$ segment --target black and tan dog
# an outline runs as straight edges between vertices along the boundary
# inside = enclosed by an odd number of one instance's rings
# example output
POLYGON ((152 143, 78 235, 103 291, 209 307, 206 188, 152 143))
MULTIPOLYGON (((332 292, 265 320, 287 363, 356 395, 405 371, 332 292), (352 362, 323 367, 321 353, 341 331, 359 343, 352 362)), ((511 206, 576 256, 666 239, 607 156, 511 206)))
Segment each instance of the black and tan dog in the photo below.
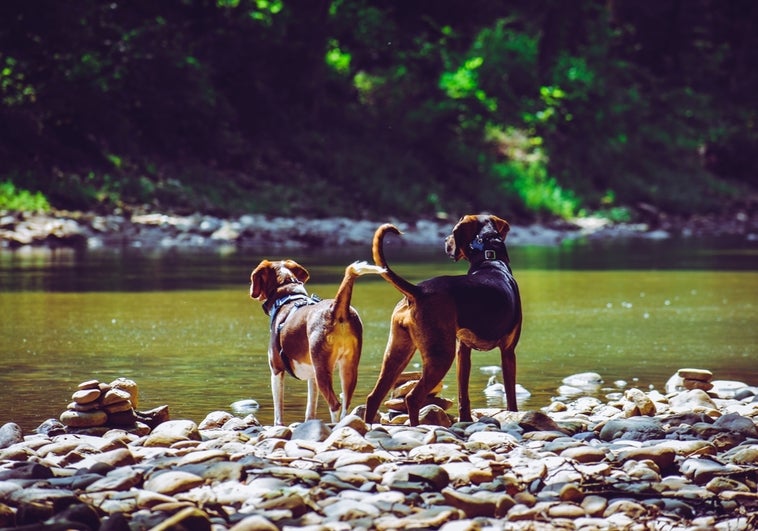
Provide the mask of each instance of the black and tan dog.
POLYGON ((446 250, 455 261, 464 258, 471 262, 467 275, 435 277, 415 285, 400 277, 388 266, 384 256, 383 239, 387 233, 401 234, 392 224, 381 225, 375 233, 372 247, 375 264, 386 271, 381 275, 405 296, 396 306, 392 315, 390 333, 378 381, 367 399, 365 418, 369 423, 373 421, 382 400, 418 349, 422 359, 422 375, 416 387, 405 398, 411 426, 419 423, 419 410, 428 394, 445 376, 457 354, 457 373, 460 421, 472 421, 468 389, 471 366, 471 350, 500 349, 507 405, 509 410, 516 411, 515 374, 516 369, 515 350, 521 332, 522 312, 518 286, 512 274, 504 241, 510 227, 505 220, 489 215, 469 215, 462 218, 446 241, 446 250))
POLYGON ((283 425, 283 394, 285 370, 298 379, 308 380, 308 399, 305 420, 315 418, 319 390, 327 402, 334 423, 345 415, 355 389, 362 346, 362 323, 356 310, 350 306, 354 281, 359 276, 369 273, 377 274, 383 272, 381 268, 361 262, 355 262, 346 268, 344 277, 334 299, 321 300, 308 294, 304 286, 309 277, 308 271, 293 260, 273 261, 263 260, 251 273, 250 297, 263 302, 263 310, 270 318, 270 341, 268 351, 274 407, 274 424, 283 425), (342 404, 333 387, 332 378, 335 367, 339 372, 342 390, 342 404))

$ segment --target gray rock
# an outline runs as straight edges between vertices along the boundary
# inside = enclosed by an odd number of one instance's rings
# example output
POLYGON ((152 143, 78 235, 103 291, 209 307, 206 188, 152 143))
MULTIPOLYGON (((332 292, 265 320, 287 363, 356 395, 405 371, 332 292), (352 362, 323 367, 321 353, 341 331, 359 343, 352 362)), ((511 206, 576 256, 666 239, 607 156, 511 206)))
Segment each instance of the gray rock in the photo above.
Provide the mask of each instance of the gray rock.
POLYGON ((726 380, 715 380, 711 382, 713 385, 711 392, 716 396, 723 399, 730 399, 735 397, 736 393, 743 389, 748 387, 746 383, 738 381, 726 380))
POLYGON ((713 423, 713 427, 719 430, 735 433, 743 436, 746 438, 758 438, 758 429, 753 420, 735 413, 730 413, 717 418, 713 423))
POLYGON ((220 429, 228 421, 234 417, 232 414, 224 411, 215 411, 206 415, 203 421, 198 426, 198 430, 203 430, 220 429))
POLYGON ((563 429, 551 418, 547 415, 538 411, 526 411, 519 422, 519 426, 526 432, 535 431, 552 431, 565 433, 563 429))
POLYGON ((680 467, 681 472, 688 478, 692 479, 696 483, 700 485, 706 484, 716 476, 721 475, 726 473, 728 469, 724 465, 717 461, 711 459, 697 458, 690 458, 683 461, 680 467))
POLYGON ((19 425, 15 423, 10 422, 0 426, 0 449, 6 448, 12 445, 23 441, 23 432, 19 425))
POLYGON ((706 392, 700 389, 692 389, 676 394, 669 399, 669 403, 673 412, 678 413, 696 412, 704 410, 718 410, 716 405, 706 392))
POLYGON ((420 482, 425 484, 430 488, 436 491, 442 491, 442 489, 448 486, 450 480, 448 474, 443 467, 432 464, 419 464, 417 465, 401 465, 396 470, 385 475, 383 480, 383 484, 390 486, 398 482, 420 482))
POLYGON ((291 439, 294 440, 302 440, 319 442, 323 442, 331 435, 332 431, 322 420, 316 419, 312 419, 299 424, 292 430, 291 439))
POLYGON ((665 433, 659 420, 647 417, 634 417, 626 419, 613 419, 608 421, 602 428, 599 434, 599 438, 604 441, 611 441, 619 439, 642 441, 653 439, 659 439, 664 437, 665 433))
POLYGON ((86 487, 87 492, 93 492, 111 490, 125 491, 140 484, 142 480, 142 473, 130 467, 121 467, 110 472, 103 478, 90 484, 86 487))

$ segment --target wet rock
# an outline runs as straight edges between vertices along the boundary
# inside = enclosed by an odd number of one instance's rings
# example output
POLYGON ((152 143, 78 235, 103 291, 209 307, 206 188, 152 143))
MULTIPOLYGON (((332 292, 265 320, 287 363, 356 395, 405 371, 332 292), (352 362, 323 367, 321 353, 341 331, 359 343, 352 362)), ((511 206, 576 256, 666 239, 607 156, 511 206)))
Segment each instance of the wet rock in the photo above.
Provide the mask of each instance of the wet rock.
POLYGON ((612 441, 617 439, 643 441, 653 439, 659 439, 664 437, 665 433, 659 420, 653 418, 643 417, 634 417, 626 419, 612 419, 605 423, 599 433, 599 438, 604 441, 612 441))
POLYGON ((22 430, 18 424, 11 422, 3 424, 0 428, 0 449, 6 448, 12 445, 23 441, 23 434, 22 430))
POLYGON ((749 465, 758 467, 758 444, 752 444, 750 445, 736 448, 726 456, 734 465, 749 465))
POLYGON ((203 484, 204 480, 197 475, 182 471, 168 471, 155 474, 145 481, 144 488, 161 494, 170 495, 186 491, 203 484))
POLYGON ((678 413, 706 412, 715 411, 718 409, 716 405, 704 390, 698 389, 694 389, 679 393, 669 399, 670 406, 673 412, 678 413))
POLYGON ((559 425, 546 414, 536 411, 526 411, 519 422, 519 426, 526 432, 535 431, 550 431, 563 433, 564 431, 559 425))
POLYGON ((183 529, 198 531, 210 531, 212 528, 210 520, 205 512, 195 507, 187 507, 172 515, 162 522, 151 529, 154 531, 165 531, 183 529))
POLYGON ((498 517, 503 516, 514 503, 509 496, 495 493, 479 492, 475 494, 468 494, 449 487, 442 489, 443 497, 448 504, 461 510, 467 518, 486 517, 498 517))
POLYGON ((87 411, 66 410, 60 415, 60 422, 69 427, 76 428, 87 428, 103 426, 108 422, 108 414, 104 410, 87 411))
POLYGON ((436 404, 430 404, 423 407, 419 412, 419 423, 426 425, 433 425, 446 427, 450 427, 452 424, 452 419, 440 405, 436 404))
POLYGON ((201 439, 198 427, 193 421, 187 420, 175 420, 162 423, 155 427, 145 441, 144 446, 170 446, 176 442, 201 439))
POLYGON ((584 372, 565 377, 562 381, 563 384, 583 389, 586 388, 595 389, 604 383, 602 378, 598 373, 590 372, 584 372))
POLYGON ((98 388, 91 388, 89 389, 84 389, 74 392, 72 396, 72 400, 78 404, 88 404, 94 402, 100 398, 101 393, 98 388))
POLYGON ((607 508, 608 502, 604 497, 596 495, 589 495, 584 497, 580 505, 587 515, 592 516, 601 516, 607 508))
POLYGON ((326 440, 330 436, 332 432, 328 426, 323 421, 316 419, 308 420, 296 426, 293 431, 290 438, 293 440, 301 440, 321 442, 326 440))
POLYGON ((115 469, 102 478, 90 484, 86 488, 86 492, 93 492, 109 490, 127 490, 138 485, 142 482, 142 473, 129 467, 125 467, 115 469))
POLYGON ((572 483, 567 483, 560 489, 559 496, 560 500, 566 502, 573 502, 580 503, 584 498, 585 494, 583 490, 577 485, 572 483))
POLYGON ((598 463, 606 458, 607 452, 601 448, 597 448, 582 445, 572 448, 568 448, 562 451, 560 455, 568 459, 572 459, 580 463, 598 463))
POLYGON ((644 505, 630 500, 618 500, 616 501, 610 502, 603 514, 603 517, 609 519, 620 514, 627 517, 632 520, 636 520, 644 516, 649 512, 644 505))
POLYGON ((688 478, 692 479, 697 484, 704 485, 718 475, 722 475, 727 473, 728 469, 721 463, 712 459, 696 458, 690 458, 683 461, 680 467, 681 472, 688 478))
POLYGON ((628 417, 635 416, 654 416, 657 412, 655 404, 645 393, 638 389, 634 388, 626 390, 624 397, 630 406, 623 409, 628 417))
POLYGON ((716 380, 712 381, 713 387, 711 391, 714 395, 722 399, 729 399, 734 398, 739 391, 748 387, 745 383, 739 381, 723 380, 716 380))
POLYGON ((717 418, 713 423, 713 428, 714 428, 723 432, 729 432, 738 434, 745 438, 758 438, 758 428, 753 420, 735 413, 729 413, 717 418))
POLYGON ((236 418, 231 413, 223 411, 215 411, 208 414, 198 426, 199 431, 208 430, 219 429, 223 427, 225 423, 234 418, 236 418))
POLYGON ((664 443, 648 446, 644 446, 637 448, 632 448, 620 451, 617 457, 621 460, 633 460, 638 461, 649 460, 655 463, 659 470, 663 471, 671 468, 677 455, 675 450, 664 443))
POLYGON ((420 482, 426 485, 433 490, 440 491, 449 485, 449 476, 445 469, 437 465, 430 464, 428 465, 403 465, 384 476, 383 484, 390 486, 399 482, 420 482))
POLYGON ((253 515, 246 517, 232 526, 229 531, 277 531, 280 529, 270 520, 261 515, 253 515))
POLYGON ((30 462, 20 463, 12 465, 12 468, 0 470, 0 481, 11 480, 23 480, 28 479, 33 480, 53 478, 53 474, 50 468, 38 463, 30 462))
POLYGON ((548 516, 555 519, 574 519, 582 517, 586 514, 582 507, 573 503, 558 503, 549 507, 547 511, 548 516))

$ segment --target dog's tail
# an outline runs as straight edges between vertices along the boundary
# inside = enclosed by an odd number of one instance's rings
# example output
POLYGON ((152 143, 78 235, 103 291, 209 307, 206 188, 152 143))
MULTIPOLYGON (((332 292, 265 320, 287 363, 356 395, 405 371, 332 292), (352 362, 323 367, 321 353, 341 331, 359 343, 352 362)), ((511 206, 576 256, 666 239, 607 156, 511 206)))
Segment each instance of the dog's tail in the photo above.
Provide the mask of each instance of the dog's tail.
POLYGON ((376 231, 374 235, 372 248, 373 258, 376 266, 385 269, 381 276, 407 297, 413 299, 416 297, 417 287, 394 272, 387 263, 384 255, 383 246, 383 239, 386 233, 391 233, 401 235, 402 233, 393 225, 388 223, 380 226, 376 231))
POLYGON ((346 267, 345 274, 334 298, 334 312, 335 318, 339 321, 343 321, 347 319, 349 315, 354 281, 358 277, 367 274, 383 274, 385 270, 380 267, 368 264, 364 261, 356 261, 346 267))

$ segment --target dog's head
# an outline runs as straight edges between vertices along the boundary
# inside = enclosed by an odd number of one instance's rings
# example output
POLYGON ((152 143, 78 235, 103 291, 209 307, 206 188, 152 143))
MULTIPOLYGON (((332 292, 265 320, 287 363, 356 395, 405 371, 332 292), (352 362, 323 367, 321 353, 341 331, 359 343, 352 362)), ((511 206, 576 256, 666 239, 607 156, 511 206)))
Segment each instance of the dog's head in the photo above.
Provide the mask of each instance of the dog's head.
POLYGON ((250 283, 250 297, 258 300, 264 302, 272 296, 279 288, 288 284, 304 284, 309 278, 309 273, 304 267, 292 260, 274 261, 264 260, 251 272, 250 283))
POLYGON ((508 222, 494 215, 467 215, 462 217, 453 229, 452 233, 446 238, 445 244, 446 252, 453 260, 457 261, 462 258, 469 260, 474 250, 471 245, 476 239, 485 240, 499 238, 504 243, 506 236, 510 229, 508 222))

